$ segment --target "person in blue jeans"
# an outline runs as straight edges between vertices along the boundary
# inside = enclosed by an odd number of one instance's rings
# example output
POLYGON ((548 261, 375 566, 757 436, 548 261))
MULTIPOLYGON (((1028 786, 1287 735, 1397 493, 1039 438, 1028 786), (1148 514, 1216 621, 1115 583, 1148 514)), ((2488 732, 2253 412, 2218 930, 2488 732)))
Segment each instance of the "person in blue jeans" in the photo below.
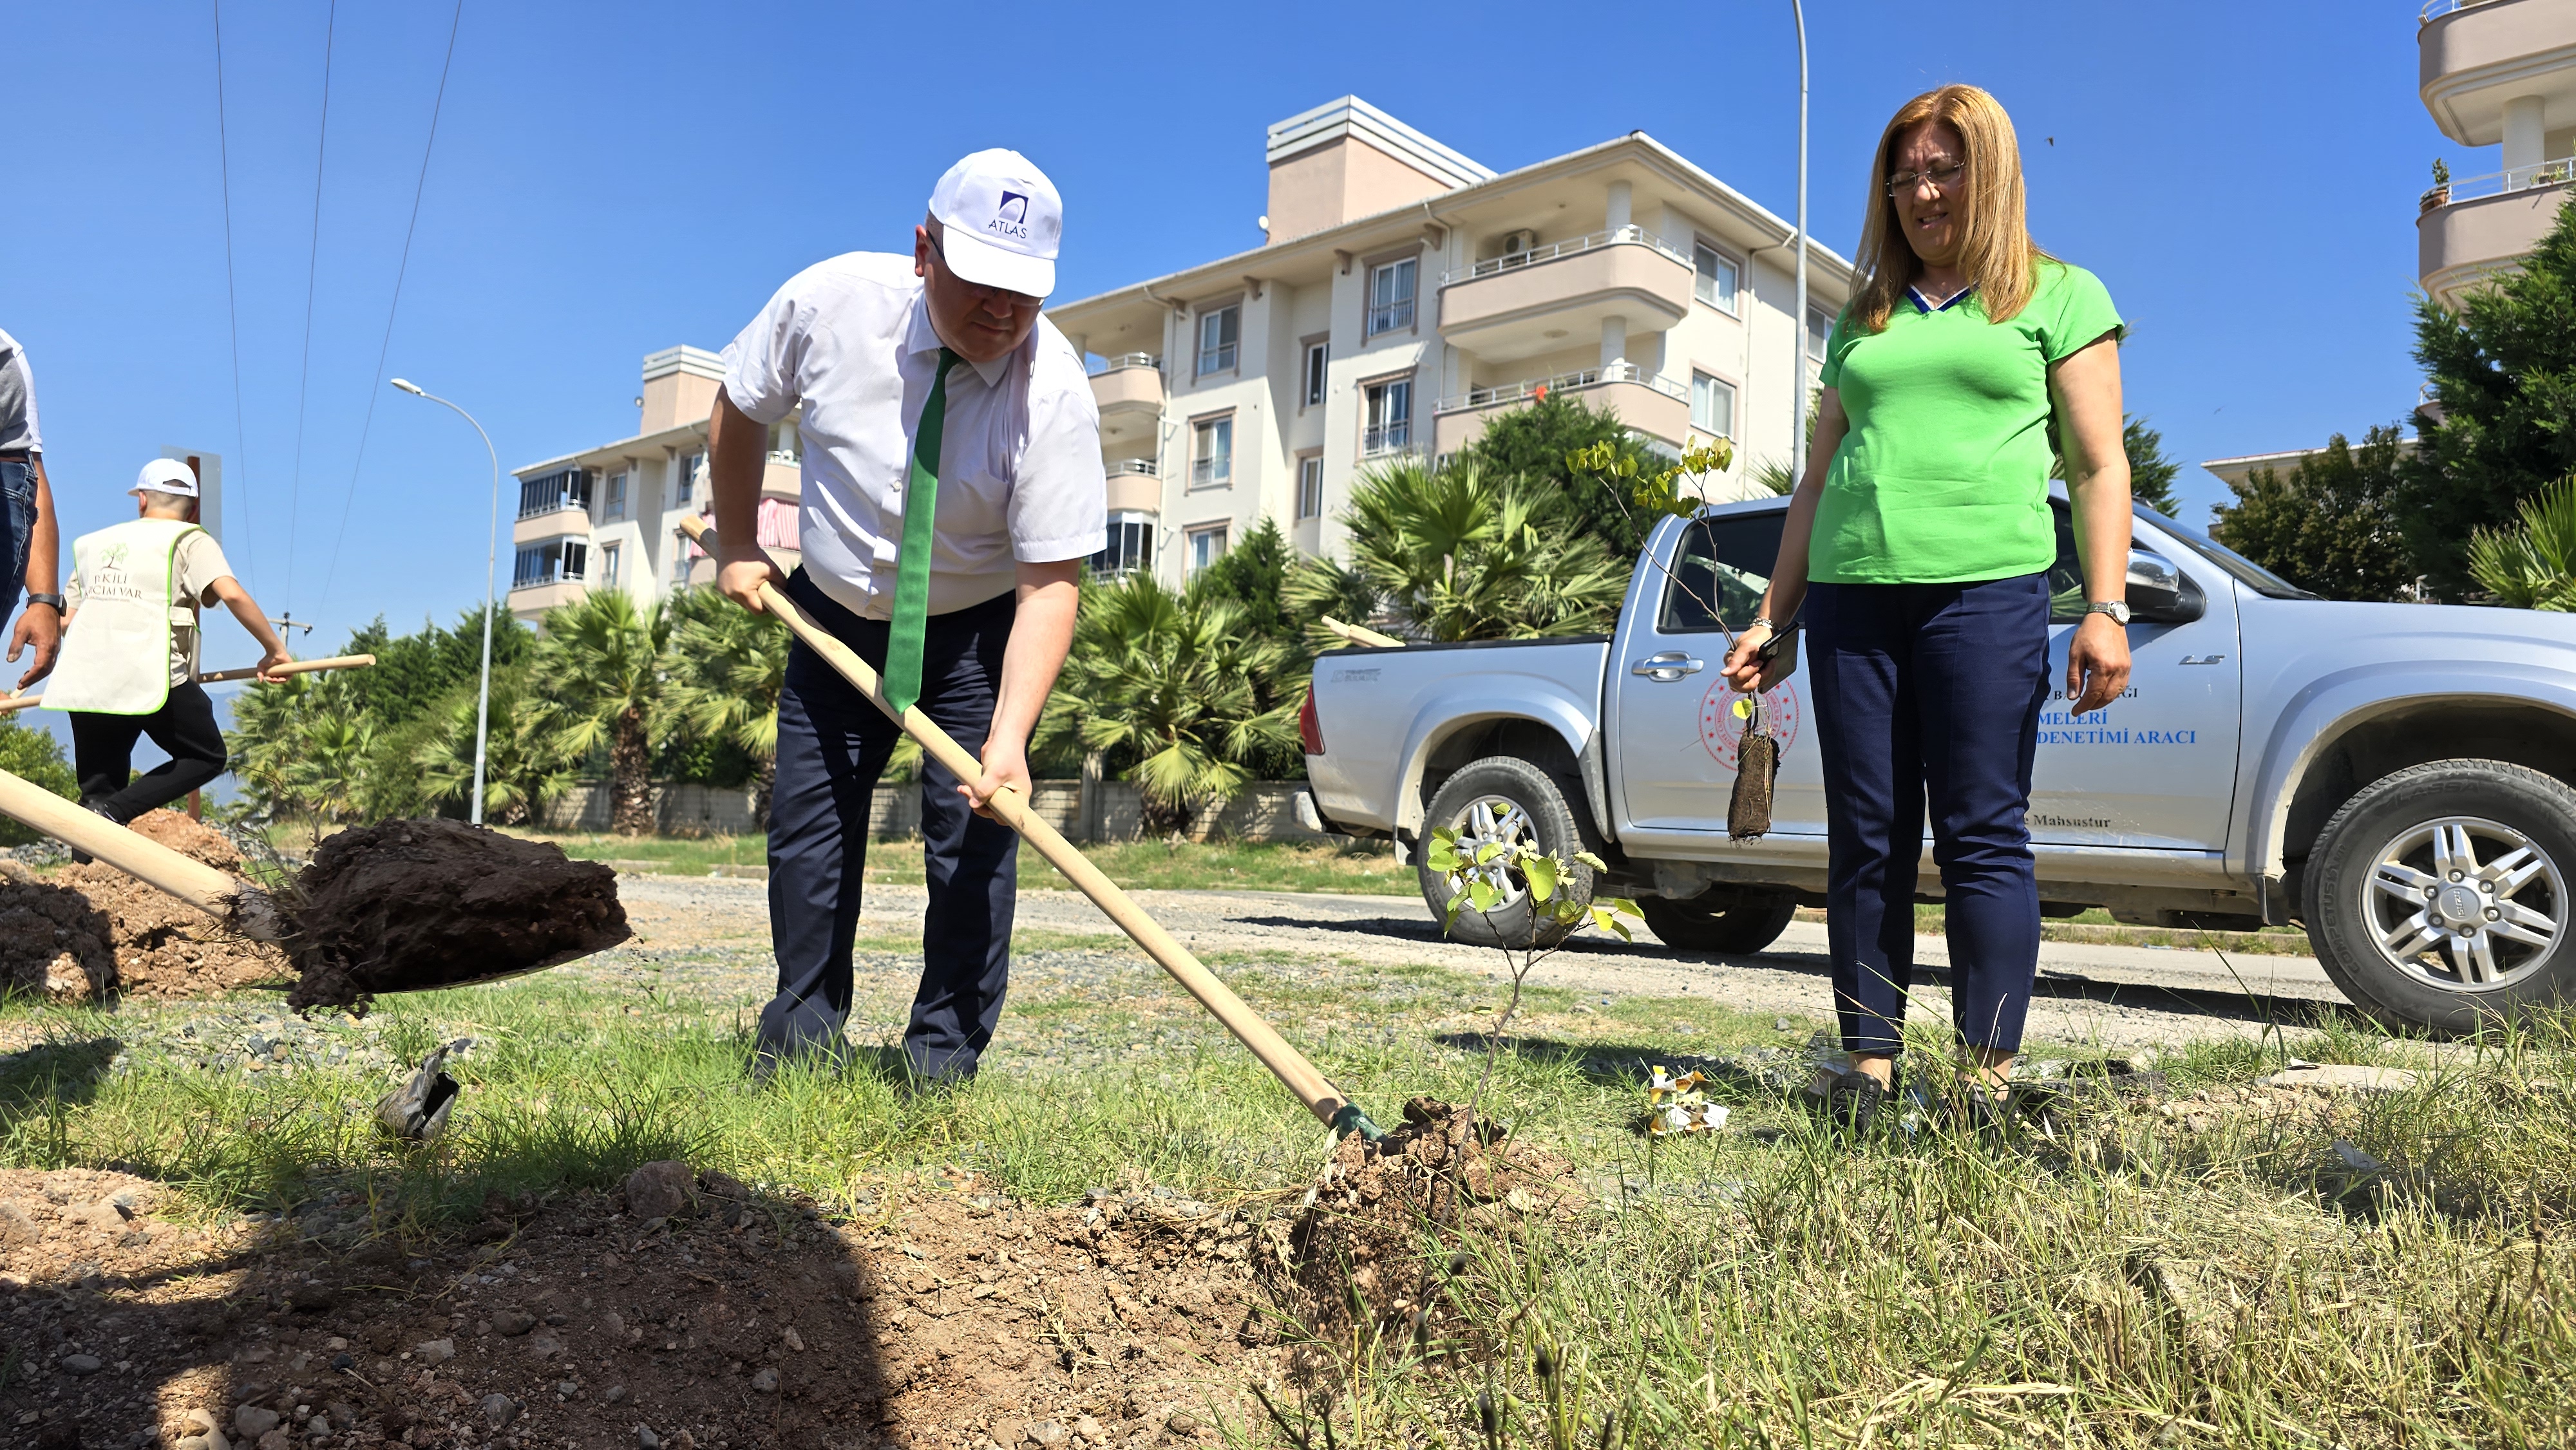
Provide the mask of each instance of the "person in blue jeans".
POLYGON ((1829 340, 1811 462, 1796 488, 1763 607, 1729 652, 1724 672, 1737 689, 1767 688, 1796 666, 1794 652, 1761 653, 1802 604, 1829 818, 1828 930, 1838 1022, 1850 1065, 1825 1087, 1831 1117, 1863 1126, 1893 1089, 1913 966, 1913 905, 1927 807, 1946 911, 1954 1025, 1971 1068, 1948 1103, 1972 1127, 1995 1124, 2024 1025, 2040 940, 2040 899, 2026 819, 2040 711, 2051 695, 2048 572, 2057 554, 2048 486, 2053 458, 2063 455, 2089 608, 2070 641, 2063 688, 2075 714, 2102 708, 2127 687, 2125 582, 2131 508, 2117 349, 2123 326, 2102 283, 2032 243, 2014 129, 1999 102, 1980 88, 1952 84, 1907 101, 1884 130, 1870 175, 1874 199, 1859 246, 1860 287, 1829 340))
POLYGON ((25 590, 27 606, 11 630, 6 658, 12 664, 32 650, 34 656, 14 687, 21 692, 50 673, 58 652, 63 626, 64 600, 58 592, 58 532, 48 480, 44 471, 32 374, 23 347, 8 333, 0 330, 0 621, 8 620, 25 590))

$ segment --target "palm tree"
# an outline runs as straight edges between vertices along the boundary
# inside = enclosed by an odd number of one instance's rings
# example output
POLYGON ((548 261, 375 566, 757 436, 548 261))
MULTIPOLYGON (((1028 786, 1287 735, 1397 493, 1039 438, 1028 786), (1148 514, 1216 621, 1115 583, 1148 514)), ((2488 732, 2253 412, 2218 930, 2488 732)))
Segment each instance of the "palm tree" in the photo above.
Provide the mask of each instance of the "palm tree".
POLYGON ((1575 519, 1566 493, 1543 485, 1489 475, 1470 462, 1437 469, 1407 458, 1364 474, 1342 519, 1351 535, 1349 566, 1303 565, 1288 586, 1291 603, 1308 616, 1354 604, 1354 576, 1371 588, 1402 634, 1442 642, 1577 634, 1605 628, 1626 586, 1626 561, 1613 559, 1604 544, 1575 519))
POLYGON ((1040 725, 1038 748, 1060 747, 1068 735, 1125 766, 1121 774, 1141 785, 1149 825, 1157 832, 1180 828, 1199 810, 1222 806, 1251 778, 1247 766, 1296 744, 1293 706, 1262 707, 1262 690, 1289 662, 1285 644, 1250 634, 1233 602, 1167 590, 1149 574, 1140 572, 1086 592, 1054 706, 1040 725))
POLYGON ((696 588, 676 595, 665 607, 671 620, 669 688, 662 704, 671 726, 697 734, 727 738, 756 761, 754 810, 757 823, 766 824, 775 781, 778 709, 791 636, 775 614, 751 612, 714 590, 696 588))
POLYGON ((566 757, 582 758, 606 748, 612 792, 611 828, 619 834, 648 834, 654 825, 651 785, 652 748, 669 721, 662 710, 663 654, 670 632, 670 621, 659 603, 640 609, 624 589, 602 588, 578 603, 549 610, 534 661, 535 713, 543 723, 547 748, 566 757))
POLYGON ((2519 505, 2519 528, 2482 529, 2472 536, 2467 551, 2471 576, 2503 606, 2554 612, 2576 612, 2576 475, 2546 487, 2519 505))
MULTIPOLYGON (((579 755, 567 756, 554 747, 543 712, 530 707, 527 665, 523 664, 496 671, 493 681, 485 770, 484 813, 487 820, 506 825, 529 824, 548 802, 571 788, 579 755)), ((477 704, 476 691, 470 687, 454 691, 430 708, 425 728, 417 733, 411 759, 427 801, 437 804, 462 801, 472 790, 477 704)))

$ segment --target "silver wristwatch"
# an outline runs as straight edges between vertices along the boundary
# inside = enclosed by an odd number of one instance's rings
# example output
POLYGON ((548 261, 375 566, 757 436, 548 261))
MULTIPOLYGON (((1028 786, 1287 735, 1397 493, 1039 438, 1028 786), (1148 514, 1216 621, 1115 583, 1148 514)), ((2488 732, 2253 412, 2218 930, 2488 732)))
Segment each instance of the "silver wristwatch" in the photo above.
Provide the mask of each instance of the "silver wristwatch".
POLYGON ((2132 613, 2128 604, 2124 601, 2097 601, 2087 604, 2087 614, 2098 613, 2109 615, 2115 624, 2125 627, 2131 621, 2132 613))

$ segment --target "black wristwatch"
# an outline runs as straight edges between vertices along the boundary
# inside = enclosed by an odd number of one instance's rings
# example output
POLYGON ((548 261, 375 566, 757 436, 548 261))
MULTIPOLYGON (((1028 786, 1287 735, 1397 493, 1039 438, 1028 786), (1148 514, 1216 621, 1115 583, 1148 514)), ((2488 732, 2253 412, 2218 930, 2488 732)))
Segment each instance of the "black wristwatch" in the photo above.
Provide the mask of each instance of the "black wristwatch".
POLYGON ((30 593, 24 596, 25 603, 29 605, 43 604, 52 607, 58 615, 66 612, 66 603, 63 595, 48 593, 30 593))

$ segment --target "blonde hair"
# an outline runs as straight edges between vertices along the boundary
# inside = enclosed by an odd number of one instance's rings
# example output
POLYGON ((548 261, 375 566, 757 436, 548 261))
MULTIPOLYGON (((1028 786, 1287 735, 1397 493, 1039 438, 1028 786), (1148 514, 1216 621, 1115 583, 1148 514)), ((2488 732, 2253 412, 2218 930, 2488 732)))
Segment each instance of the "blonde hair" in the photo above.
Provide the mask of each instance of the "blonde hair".
POLYGON ((1885 191, 1895 151, 1907 133, 1927 123, 1949 124, 1962 138, 1966 170, 1954 201, 1963 243, 1959 260, 1990 324, 2010 320, 2027 304, 2035 285, 2037 265, 2050 256, 2034 243, 2027 228, 2025 187, 2015 131, 2006 111, 1991 93, 1975 86, 1954 83, 1919 95, 1903 104, 1887 124, 1872 161, 1870 201, 1855 260, 1865 279, 1849 307, 1858 330, 1876 334, 1923 270, 1885 191))

